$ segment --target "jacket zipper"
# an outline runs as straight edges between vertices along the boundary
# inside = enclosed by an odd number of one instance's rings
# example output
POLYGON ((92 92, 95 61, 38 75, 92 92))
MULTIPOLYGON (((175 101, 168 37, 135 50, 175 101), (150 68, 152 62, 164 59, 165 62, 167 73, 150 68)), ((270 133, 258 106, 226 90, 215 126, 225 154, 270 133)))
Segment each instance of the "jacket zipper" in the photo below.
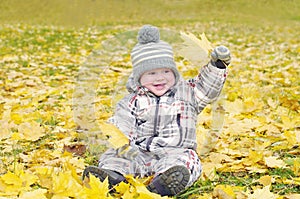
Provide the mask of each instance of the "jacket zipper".
POLYGON ((158 115, 159 107, 160 97, 157 97, 156 100, 156 106, 154 118, 153 136, 150 137, 147 142, 146 147, 147 151, 150 151, 150 144, 151 144, 153 139, 159 135, 157 131, 158 119, 158 115))

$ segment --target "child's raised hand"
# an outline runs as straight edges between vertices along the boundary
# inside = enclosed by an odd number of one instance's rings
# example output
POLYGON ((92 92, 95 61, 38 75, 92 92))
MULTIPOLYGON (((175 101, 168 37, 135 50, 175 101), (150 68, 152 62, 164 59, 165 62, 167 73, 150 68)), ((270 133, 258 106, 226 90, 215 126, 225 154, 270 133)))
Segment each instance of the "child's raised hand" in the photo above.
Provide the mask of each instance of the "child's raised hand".
POLYGON ((218 46, 215 48, 214 49, 211 54, 211 58, 212 62, 214 62, 213 64, 219 68, 225 68, 230 64, 231 58, 230 51, 227 47, 220 45, 222 46, 218 46), (225 63, 225 67, 224 65, 225 63))

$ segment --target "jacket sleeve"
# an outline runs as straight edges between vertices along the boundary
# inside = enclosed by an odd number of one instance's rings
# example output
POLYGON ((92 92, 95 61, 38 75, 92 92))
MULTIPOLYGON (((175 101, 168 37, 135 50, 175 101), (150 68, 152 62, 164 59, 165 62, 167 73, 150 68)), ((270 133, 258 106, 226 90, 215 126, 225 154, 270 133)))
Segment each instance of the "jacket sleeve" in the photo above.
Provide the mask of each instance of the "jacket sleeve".
POLYGON ((206 105, 212 102, 217 99, 221 92, 227 76, 227 69, 220 69, 214 66, 209 62, 209 63, 201 68, 199 73, 198 76, 193 79, 189 80, 190 84, 191 82, 194 88, 195 98, 195 99, 198 105, 198 111, 201 112, 206 105))
POLYGON ((133 131, 134 133, 136 118, 135 120, 134 114, 135 108, 133 103, 131 103, 132 96, 131 94, 124 97, 124 98, 117 103, 114 115, 107 121, 113 124, 118 128, 131 140, 133 139, 133 131))

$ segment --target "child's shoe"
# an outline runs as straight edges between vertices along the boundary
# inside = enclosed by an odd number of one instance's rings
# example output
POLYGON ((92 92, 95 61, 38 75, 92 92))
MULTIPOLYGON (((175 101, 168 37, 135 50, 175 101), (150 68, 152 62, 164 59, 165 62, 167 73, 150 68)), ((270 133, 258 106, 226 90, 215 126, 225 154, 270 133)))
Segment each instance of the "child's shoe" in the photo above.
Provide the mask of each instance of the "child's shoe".
POLYGON ((96 177, 100 179, 101 183, 102 182, 108 177, 108 179, 110 186, 113 186, 123 181, 126 181, 125 177, 121 174, 118 172, 111 170, 101 168, 94 166, 90 166, 84 169, 82 180, 83 179, 84 181, 85 177, 89 177, 89 175, 90 173, 96 177))
POLYGON ((172 196, 176 195, 185 189, 185 188, 189 181, 190 177, 190 173, 188 169, 186 167, 182 166, 174 166, 154 178, 151 183, 147 186, 147 189, 152 192, 160 194, 162 196, 172 196))

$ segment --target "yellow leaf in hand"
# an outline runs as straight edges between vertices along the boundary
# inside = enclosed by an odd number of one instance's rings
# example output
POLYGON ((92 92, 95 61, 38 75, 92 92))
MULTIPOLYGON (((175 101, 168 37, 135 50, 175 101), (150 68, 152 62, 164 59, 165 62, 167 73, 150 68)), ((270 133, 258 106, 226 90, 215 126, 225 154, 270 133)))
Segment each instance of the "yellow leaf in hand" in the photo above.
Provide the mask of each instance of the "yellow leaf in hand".
POLYGON ((202 65, 206 64, 209 60, 209 54, 212 50, 213 48, 211 44, 207 38, 206 37, 204 33, 201 34, 199 40, 193 33, 187 32, 188 33, 180 32, 180 35, 183 40, 183 45, 178 47, 180 48, 176 51, 178 51, 180 55, 181 55, 189 60, 194 63, 201 66, 202 65))
POLYGON ((109 137, 108 140, 111 145, 115 148, 118 148, 125 145, 126 144, 130 143, 129 142, 128 138, 115 126, 112 124, 111 124, 104 122, 100 122, 99 125, 101 130, 103 134, 109 137))

